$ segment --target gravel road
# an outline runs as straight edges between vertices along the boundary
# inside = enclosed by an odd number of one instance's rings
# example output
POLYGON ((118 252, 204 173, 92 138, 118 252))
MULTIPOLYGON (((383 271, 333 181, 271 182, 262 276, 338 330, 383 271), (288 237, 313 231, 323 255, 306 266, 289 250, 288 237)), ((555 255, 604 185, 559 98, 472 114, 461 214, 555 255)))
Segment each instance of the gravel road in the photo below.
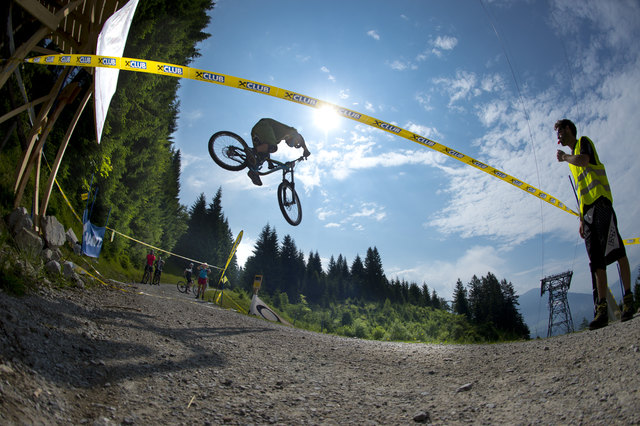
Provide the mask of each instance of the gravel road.
POLYGON ((0 424, 181 425, 216 424, 415 424, 640 424, 640 319, 612 324, 604 329, 524 342, 486 345, 449 345, 366 341, 302 331, 223 309, 178 293, 174 285, 157 286, 139 285, 62 290, 42 289, 38 294, 16 299, 0 292, 0 424))

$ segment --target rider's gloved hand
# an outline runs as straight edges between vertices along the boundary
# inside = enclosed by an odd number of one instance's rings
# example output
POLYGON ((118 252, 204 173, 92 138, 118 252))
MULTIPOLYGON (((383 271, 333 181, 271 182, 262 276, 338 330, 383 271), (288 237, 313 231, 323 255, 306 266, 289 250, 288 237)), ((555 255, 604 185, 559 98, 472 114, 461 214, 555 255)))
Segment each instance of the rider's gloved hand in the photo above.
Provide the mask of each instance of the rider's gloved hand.
POLYGON ((309 150, 305 148, 304 153, 303 151, 303 156, 306 160, 311 154, 309 150))

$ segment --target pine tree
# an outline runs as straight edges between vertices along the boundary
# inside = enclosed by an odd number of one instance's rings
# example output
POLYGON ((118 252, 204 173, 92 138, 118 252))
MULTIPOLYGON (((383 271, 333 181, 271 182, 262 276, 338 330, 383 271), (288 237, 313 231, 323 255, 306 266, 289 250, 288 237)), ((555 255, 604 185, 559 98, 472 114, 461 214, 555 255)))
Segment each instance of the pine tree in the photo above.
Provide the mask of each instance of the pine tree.
POLYGON ((467 291, 462 283, 460 279, 458 279, 454 290, 453 299, 453 304, 452 308, 454 313, 466 316, 469 319, 471 315, 469 305, 469 301, 467 297, 467 291))
POLYGON ((253 253, 246 261, 243 277, 243 281, 249 291, 253 281, 254 276, 259 274, 263 276, 262 290, 270 294, 281 291, 281 287, 278 239, 276 231, 267 224, 262 230, 254 247, 253 253))
POLYGON ((325 275, 322 269, 321 260, 317 251, 314 253, 310 252, 308 258, 305 276, 304 293, 310 304, 320 304, 326 301, 326 286, 325 275))
POLYGON ((302 285, 304 279, 305 269, 304 259, 299 256, 299 251, 296 246, 295 241, 288 233, 283 239, 280 251, 280 270, 282 274, 282 291, 286 292, 289 300, 294 304, 299 300, 299 296, 302 285))
POLYGON ((388 283, 383 271, 382 262, 378 251, 376 247, 367 249, 367 252, 364 263, 365 279, 365 284, 367 287, 367 293, 364 297, 372 300, 384 300, 387 296, 388 283))
POLYGON ((352 264, 350 272, 351 278, 351 288, 349 292, 349 297, 356 299, 363 298, 365 297, 366 290, 365 287, 365 272, 363 263, 359 255, 357 255, 352 264))

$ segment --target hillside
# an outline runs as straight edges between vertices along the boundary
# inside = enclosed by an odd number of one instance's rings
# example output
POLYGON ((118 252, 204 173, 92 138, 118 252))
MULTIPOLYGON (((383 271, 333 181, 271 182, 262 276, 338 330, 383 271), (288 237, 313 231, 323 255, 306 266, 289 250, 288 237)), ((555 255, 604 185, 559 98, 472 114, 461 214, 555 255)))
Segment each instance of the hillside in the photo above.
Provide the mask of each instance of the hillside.
POLYGON ((318 334, 282 326, 199 302, 177 292, 174 285, 164 284, 158 287, 131 285, 85 289, 53 290, 42 286, 38 294, 16 299, 0 292, 0 423, 5 424, 358 424, 410 424, 418 421, 445 424, 480 423, 541 424, 636 424, 640 422, 638 381, 640 377, 640 319, 614 324, 600 330, 516 343, 485 345, 408 344, 358 340, 318 334))

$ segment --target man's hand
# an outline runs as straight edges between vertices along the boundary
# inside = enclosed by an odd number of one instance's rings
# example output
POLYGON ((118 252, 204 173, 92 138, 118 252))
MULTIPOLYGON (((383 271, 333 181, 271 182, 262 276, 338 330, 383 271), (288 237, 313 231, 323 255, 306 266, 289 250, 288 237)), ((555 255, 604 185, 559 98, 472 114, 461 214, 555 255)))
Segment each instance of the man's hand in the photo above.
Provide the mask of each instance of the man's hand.
POLYGON ((306 160, 311 154, 309 150, 305 148, 303 154, 303 156, 306 160))
POLYGON ((561 150, 557 150, 557 160, 560 162, 566 161, 565 157, 566 155, 566 153, 565 152, 561 150))

